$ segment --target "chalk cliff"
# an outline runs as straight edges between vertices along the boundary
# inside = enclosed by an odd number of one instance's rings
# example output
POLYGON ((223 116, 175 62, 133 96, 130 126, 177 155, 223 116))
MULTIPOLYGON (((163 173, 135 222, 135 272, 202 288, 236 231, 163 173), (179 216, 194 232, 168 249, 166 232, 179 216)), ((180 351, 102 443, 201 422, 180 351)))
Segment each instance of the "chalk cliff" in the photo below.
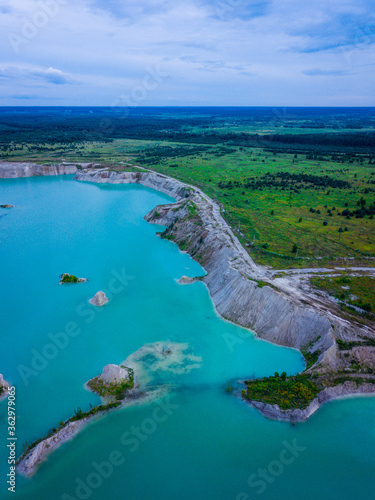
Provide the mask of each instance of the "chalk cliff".
POLYGON ((78 168, 77 165, 87 166, 87 164, 72 164, 64 163, 53 165, 44 165, 32 163, 16 162, 0 162, 0 178, 16 178, 38 176, 65 175, 63 174, 75 174, 78 168))

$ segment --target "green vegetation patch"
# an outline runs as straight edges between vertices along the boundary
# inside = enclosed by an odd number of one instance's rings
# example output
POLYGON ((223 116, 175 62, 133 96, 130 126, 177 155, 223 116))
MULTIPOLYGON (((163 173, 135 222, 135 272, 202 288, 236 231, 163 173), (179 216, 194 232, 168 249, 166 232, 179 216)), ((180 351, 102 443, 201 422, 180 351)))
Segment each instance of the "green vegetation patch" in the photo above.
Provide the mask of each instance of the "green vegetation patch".
POLYGON ((261 280, 253 280, 251 281, 256 281, 257 283, 258 288, 262 288, 266 286, 267 286, 274 289, 274 290, 278 291, 278 288, 274 285, 268 282, 261 280))
MULTIPOLYGON (((365 311, 370 313, 375 310, 375 278, 368 276, 357 276, 353 277, 343 276, 337 277, 319 277, 311 279, 311 284, 317 288, 326 291, 331 295, 343 301, 347 304, 358 307, 365 311)), ((352 308, 350 312, 355 312, 352 308)))
POLYGON ((129 369, 129 379, 118 382, 106 383, 98 376, 90 380, 87 384, 93 392, 97 393, 100 397, 111 396, 115 396, 119 399, 122 399, 124 396, 126 391, 134 387, 134 372, 131 368, 123 367, 129 369))
POLYGON ((189 202, 188 207, 189 215, 193 217, 198 214, 198 210, 196 206, 193 202, 189 202))
POLYGON ((301 374, 291 377, 287 377, 285 371, 280 375, 276 372, 274 376, 253 380, 245 381, 248 390, 241 391, 245 399, 267 403, 273 405, 277 404, 280 408, 285 410, 298 408, 302 409, 306 408, 319 392, 318 387, 313 383, 308 375, 301 374))
POLYGON ((375 339, 369 339, 362 341, 352 341, 346 342, 338 338, 336 342, 339 349, 340 350, 350 350, 355 347, 362 346, 370 346, 375 347, 375 339))
POLYGON ((61 275, 60 283, 77 283, 79 278, 73 275, 65 273, 66 274, 61 275))
POLYGON ((306 349, 301 349, 301 351, 306 361, 306 369, 308 369, 312 366, 317 362, 319 357, 322 353, 322 351, 320 350, 316 350, 318 351, 311 352, 306 349))
POLYGON ((346 376, 342 376, 340 377, 336 377, 333 382, 333 385, 340 385, 345 383, 346 382, 352 382, 356 384, 357 386, 362 384, 367 383, 375 384, 375 379, 373 378, 353 377, 346 376))

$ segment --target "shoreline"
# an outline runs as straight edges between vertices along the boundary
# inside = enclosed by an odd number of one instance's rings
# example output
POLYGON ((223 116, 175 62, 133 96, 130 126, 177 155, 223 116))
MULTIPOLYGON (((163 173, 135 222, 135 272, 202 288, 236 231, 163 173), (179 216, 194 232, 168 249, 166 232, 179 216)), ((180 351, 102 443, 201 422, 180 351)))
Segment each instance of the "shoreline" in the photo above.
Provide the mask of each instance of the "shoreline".
MULTIPOLYGON (((355 381, 355 373, 350 373, 350 358, 345 357, 339 347, 337 341, 363 343, 358 349, 366 350, 366 356, 375 363, 375 348, 368 347, 365 339, 375 339, 375 330, 367 326, 351 323, 335 314, 328 302, 315 295, 303 293, 290 278, 285 277, 280 281, 272 279, 272 271, 255 263, 239 241, 221 215, 220 207, 199 189, 162 174, 145 169, 141 172, 115 172, 105 168, 85 168, 84 164, 80 164, 80 168, 76 167, 76 180, 100 183, 127 184, 138 183, 164 193, 174 198, 177 202, 157 206, 144 217, 146 221, 168 227, 161 236, 176 243, 182 251, 186 252, 204 268, 207 274, 199 280, 205 283, 217 314, 224 319, 252 331, 256 336, 272 343, 301 350, 308 345, 307 352, 318 357, 306 372, 319 375, 332 374, 344 375, 355 381)), ((258 402, 257 407, 266 417, 273 412, 263 403, 258 402)), ((375 393, 375 385, 369 384, 369 394, 375 393)), ((352 385, 348 396, 359 391, 352 385)), ((5 178, 1 175, 3 163, 0 162, 0 178, 5 178)), ((51 172, 60 171, 51 167, 51 172)), ((57 172, 45 175, 59 175, 57 172)), ((28 164, 32 171, 33 164, 28 164)))
POLYGON ((320 392, 310 403, 306 408, 302 409, 296 408, 297 409, 283 410, 277 405, 273 405, 257 401, 250 400, 239 396, 245 403, 250 405, 257 409, 262 415, 272 420, 283 421, 293 423, 300 423, 305 421, 318 411, 322 406, 328 402, 336 400, 342 400, 363 397, 375 397, 375 385, 370 383, 366 383, 362 385, 358 386, 352 382, 344 382, 346 383, 333 387, 329 387, 320 392))
POLYGON ((165 392, 162 389, 152 390, 137 392, 138 391, 129 392, 125 398, 116 406, 108 407, 102 405, 93 408, 99 408, 103 406, 103 409, 79 420, 72 421, 69 419, 64 422, 64 426, 55 432, 47 434, 46 436, 37 441, 19 457, 16 463, 16 469, 19 474, 25 477, 30 478, 34 476, 41 464, 47 460, 50 455, 64 444, 72 439, 82 430, 92 423, 99 420, 111 412, 125 408, 134 404, 145 404, 155 400, 163 396, 165 392))

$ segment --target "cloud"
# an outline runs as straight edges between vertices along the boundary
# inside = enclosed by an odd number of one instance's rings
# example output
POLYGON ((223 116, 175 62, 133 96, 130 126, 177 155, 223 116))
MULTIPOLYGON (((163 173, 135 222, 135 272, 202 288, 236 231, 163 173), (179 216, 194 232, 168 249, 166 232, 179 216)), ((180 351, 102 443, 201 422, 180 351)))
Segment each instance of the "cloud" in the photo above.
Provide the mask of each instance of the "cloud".
POLYGON ((77 83, 71 75, 63 72, 63 71, 50 67, 46 69, 42 68, 31 68, 10 66, 8 67, 0 68, 0 79, 11 80, 35 81, 51 83, 57 85, 63 85, 77 83))
MULTIPOLYGON (((120 95, 129 95, 138 90, 149 69, 160 65, 170 76, 148 92, 144 105, 182 104, 235 105, 321 105, 358 103, 350 97, 364 95, 363 105, 374 103, 375 87, 371 85, 375 71, 367 62, 374 60, 375 36, 375 13, 373 0, 315 0, 311 3, 292 0, 66 0, 45 26, 37 27, 33 36, 20 45, 17 55, 7 39, 7 32, 23 36, 25 21, 32 22, 42 4, 31 0, 3 0, 7 12, 0 10, 0 28, 4 34, 0 70, 1 95, 34 95, 34 88, 43 88, 39 95, 64 98, 67 104, 82 105, 110 105, 120 95), (9 12, 9 8, 17 9, 15 13, 9 12)), ((0 104, 7 104, 3 96, 0 104)))
POLYGON ((316 69, 310 69, 302 71, 302 73, 308 76, 341 76, 348 75, 348 72, 347 72, 343 70, 327 70, 315 68, 316 69))
POLYGON ((48 69, 44 70, 37 69, 30 72, 31 75, 45 80, 46 81, 57 85, 61 85, 70 84, 75 82, 72 76, 60 70, 50 67, 48 69))

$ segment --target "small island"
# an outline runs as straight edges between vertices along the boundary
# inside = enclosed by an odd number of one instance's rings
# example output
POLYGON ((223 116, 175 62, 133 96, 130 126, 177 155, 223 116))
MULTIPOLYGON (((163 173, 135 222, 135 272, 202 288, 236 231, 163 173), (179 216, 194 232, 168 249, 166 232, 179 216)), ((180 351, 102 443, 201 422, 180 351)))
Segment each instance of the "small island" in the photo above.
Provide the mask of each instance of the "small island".
POLYGON ((88 279, 84 278, 79 278, 71 274, 67 273, 64 273, 60 275, 60 284, 82 283, 88 281, 88 279))
POLYGON ((134 370, 123 365, 108 364, 104 368, 102 374, 88 381, 86 385, 87 388, 101 397, 111 400, 113 399, 118 400, 123 400, 129 390, 134 388, 134 370))
POLYGON ((103 306, 109 302, 109 299, 103 291, 99 291, 88 301, 93 305, 94 305, 98 307, 102 307, 103 306))
POLYGON ((10 385, 6 380, 4 380, 3 376, 0 372, 0 401, 6 398, 8 393, 8 389, 10 385))

